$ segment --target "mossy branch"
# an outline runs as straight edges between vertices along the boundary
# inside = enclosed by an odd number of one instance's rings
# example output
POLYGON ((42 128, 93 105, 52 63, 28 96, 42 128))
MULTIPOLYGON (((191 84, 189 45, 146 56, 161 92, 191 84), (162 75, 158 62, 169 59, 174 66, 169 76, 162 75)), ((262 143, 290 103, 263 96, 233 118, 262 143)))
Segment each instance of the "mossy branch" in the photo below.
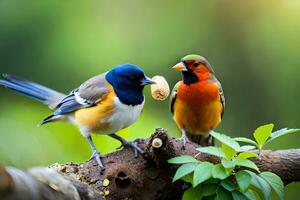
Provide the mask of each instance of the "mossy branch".
MULTIPOLYGON (((100 171, 94 159, 81 164, 55 164, 49 167, 37 168, 33 168, 23 171, 15 168, 7 167, 0 167, 0 193, 1 199, 89 199, 181 199, 183 192, 188 186, 182 181, 178 181, 172 184, 172 177, 176 171, 176 166, 167 164, 167 160, 172 157, 180 155, 190 155, 195 156, 198 152, 194 149, 198 146, 193 143, 187 143, 185 150, 181 141, 169 137, 165 129, 157 128, 149 139, 138 139, 139 146, 145 150, 145 154, 136 158, 131 150, 127 148, 105 155, 103 159, 106 169, 102 174, 100 171)), ((263 150, 259 159, 253 160, 257 165, 261 171, 270 171, 281 177, 285 184, 300 180, 300 149, 293 149, 289 150, 279 150, 275 151, 267 150, 263 150)), ((204 161, 209 161, 214 163, 219 162, 219 158, 203 153, 197 156, 197 159, 204 161)))

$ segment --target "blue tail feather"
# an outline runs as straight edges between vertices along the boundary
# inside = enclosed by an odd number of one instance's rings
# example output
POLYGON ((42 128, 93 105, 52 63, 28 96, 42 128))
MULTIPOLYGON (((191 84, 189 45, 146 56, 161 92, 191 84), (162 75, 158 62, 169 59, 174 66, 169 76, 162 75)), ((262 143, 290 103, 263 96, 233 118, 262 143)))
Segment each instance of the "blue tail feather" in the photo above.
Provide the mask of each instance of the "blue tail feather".
MULTIPOLYGON (((41 102, 49 106, 49 108, 54 109, 55 109, 57 104, 65 97, 65 95, 56 91, 36 83, 21 79, 12 75, 4 74, 3 75, 4 80, 0 79, 0 84, 9 89, 16 92, 41 102)), ((61 116, 50 115, 50 116, 44 119, 40 125, 53 121, 58 120, 61 116)))
POLYGON ((24 87, 16 84, 12 82, 10 82, 6 80, 0 80, 0 85, 4 85, 3 86, 16 92, 27 96, 34 99, 42 102, 46 101, 46 99, 45 95, 27 87, 24 87))
POLYGON ((0 85, 4 85, 3 86, 16 92, 24 95, 44 103, 45 104, 49 105, 49 107, 53 107, 53 106, 49 104, 55 103, 56 99, 60 99, 66 96, 56 91, 36 83, 25 80, 12 75, 7 74, 3 74, 3 80, 0 79, 0 85))
POLYGON ((22 79, 13 75, 8 74, 4 74, 2 75, 4 79, 19 86, 32 90, 36 92, 45 94, 49 95, 53 93, 56 93, 56 91, 41 85, 33 82, 22 79))

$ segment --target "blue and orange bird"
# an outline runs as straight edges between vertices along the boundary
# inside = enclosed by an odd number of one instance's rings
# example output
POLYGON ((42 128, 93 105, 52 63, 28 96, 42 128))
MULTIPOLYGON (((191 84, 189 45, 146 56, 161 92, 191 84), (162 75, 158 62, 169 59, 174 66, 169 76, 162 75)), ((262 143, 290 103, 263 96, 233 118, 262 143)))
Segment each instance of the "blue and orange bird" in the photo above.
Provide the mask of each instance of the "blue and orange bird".
POLYGON ((100 168, 104 170, 104 166, 101 160, 101 154, 97 150, 92 140, 91 133, 102 134, 106 134, 120 141, 123 146, 128 146, 134 149, 135 154, 144 152, 135 143, 126 140, 115 134, 119 131, 127 127, 134 123, 140 115, 144 105, 144 98, 143 91, 144 85, 155 83, 146 76, 142 69, 136 66, 129 64, 124 64, 118 66, 107 72, 91 78, 72 91, 67 95, 61 93, 41 85, 15 77, 15 76, 4 74, 0 84, 18 93, 22 94, 46 104, 51 109, 55 111, 42 121, 41 125, 46 123, 63 120, 75 125, 79 128, 82 135, 87 139, 92 151, 92 158, 95 158, 100 168))
POLYGON ((183 79, 174 86, 171 97, 171 111, 173 115, 173 118, 181 132, 184 146, 188 139, 203 146, 213 145, 213 141, 209 134, 210 131, 215 129, 221 121, 224 112, 225 104, 225 97, 220 82, 218 81, 212 68, 208 61, 203 57, 199 55, 187 55, 181 59, 181 61, 172 68, 181 71, 183 79))

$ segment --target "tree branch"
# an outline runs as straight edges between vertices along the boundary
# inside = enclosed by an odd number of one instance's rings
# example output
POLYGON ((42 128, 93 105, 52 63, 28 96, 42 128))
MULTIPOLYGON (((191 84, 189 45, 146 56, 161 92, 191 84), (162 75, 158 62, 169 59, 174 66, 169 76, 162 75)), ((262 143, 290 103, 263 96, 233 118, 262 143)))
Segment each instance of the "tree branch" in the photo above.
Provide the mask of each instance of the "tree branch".
MULTIPOLYGON (((194 149, 198 146, 193 143, 187 143, 185 149, 183 149, 182 142, 169 137, 164 129, 158 128, 150 138, 145 140, 138 139, 139 146, 145 150, 145 155, 135 158, 131 149, 126 148, 106 155, 103 159, 106 169, 103 173, 100 172, 97 164, 94 159, 82 164, 55 164, 48 168, 33 168, 26 171, 22 171, 14 168, 0 168, 0 196, 13 199, 18 196, 21 199, 99 199, 103 198, 108 199, 181 199, 183 192, 188 186, 182 181, 178 181, 172 184, 172 177, 174 174, 177 166, 167 164, 167 160, 172 157, 180 155, 190 155, 195 156, 198 152, 194 149)), ((296 181, 300 181, 300 149, 295 149, 291 150, 281 150, 275 151, 263 150, 259 159, 252 160, 257 164, 261 171, 270 171, 277 174, 287 184, 296 181)), ((219 162, 219 158, 203 153, 197 156, 197 160, 208 161, 215 163, 219 162)))

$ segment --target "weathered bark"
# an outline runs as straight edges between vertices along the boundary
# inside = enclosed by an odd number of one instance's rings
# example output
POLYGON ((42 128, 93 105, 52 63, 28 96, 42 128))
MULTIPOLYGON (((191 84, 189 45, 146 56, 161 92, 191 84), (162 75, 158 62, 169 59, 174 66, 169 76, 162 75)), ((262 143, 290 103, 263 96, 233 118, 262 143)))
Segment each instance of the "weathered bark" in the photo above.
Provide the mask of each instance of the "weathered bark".
MULTIPOLYGON (((179 155, 191 155, 195 156, 198 152, 195 151, 196 144, 188 142, 183 150, 182 142, 169 137, 164 129, 156 129, 155 133, 149 139, 143 140, 137 140, 141 148, 145 149, 145 154, 136 158, 131 150, 127 148, 110 154, 105 155, 103 159, 106 169, 103 173, 100 172, 96 162, 92 160, 82 164, 55 164, 48 168, 33 168, 27 171, 21 171, 14 168, 4 168, 0 169, 0 197, 6 199, 42 199, 137 199, 141 200, 146 199, 181 199, 182 193, 188 187, 183 181, 172 182, 172 177, 174 174, 177 166, 167 164, 166 161, 170 158, 179 155)), ((253 160, 262 171, 272 171, 281 177, 285 184, 295 181, 300 181, 300 149, 294 149, 292 150, 281 150, 275 151, 263 150, 259 159, 253 160)), ((219 162, 219 158, 206 154, 199 154, 196 158, 216 163, 219 162)))
POLYGON ((56 170, 49 168, 44 167, 40 167, 32 168, 26 171, 23 171, 15 168, 9 167, 5 168, 1 166, 0 169, 0 199, 9 199, 13 200, 18 199, 30 200, 51 199, 51 200, 58 199, 73 199, 77 200, 84 199, 102 199, 101 194, 83 182, 80 181, 71 176, 66 176, 57 172, 56 170))

